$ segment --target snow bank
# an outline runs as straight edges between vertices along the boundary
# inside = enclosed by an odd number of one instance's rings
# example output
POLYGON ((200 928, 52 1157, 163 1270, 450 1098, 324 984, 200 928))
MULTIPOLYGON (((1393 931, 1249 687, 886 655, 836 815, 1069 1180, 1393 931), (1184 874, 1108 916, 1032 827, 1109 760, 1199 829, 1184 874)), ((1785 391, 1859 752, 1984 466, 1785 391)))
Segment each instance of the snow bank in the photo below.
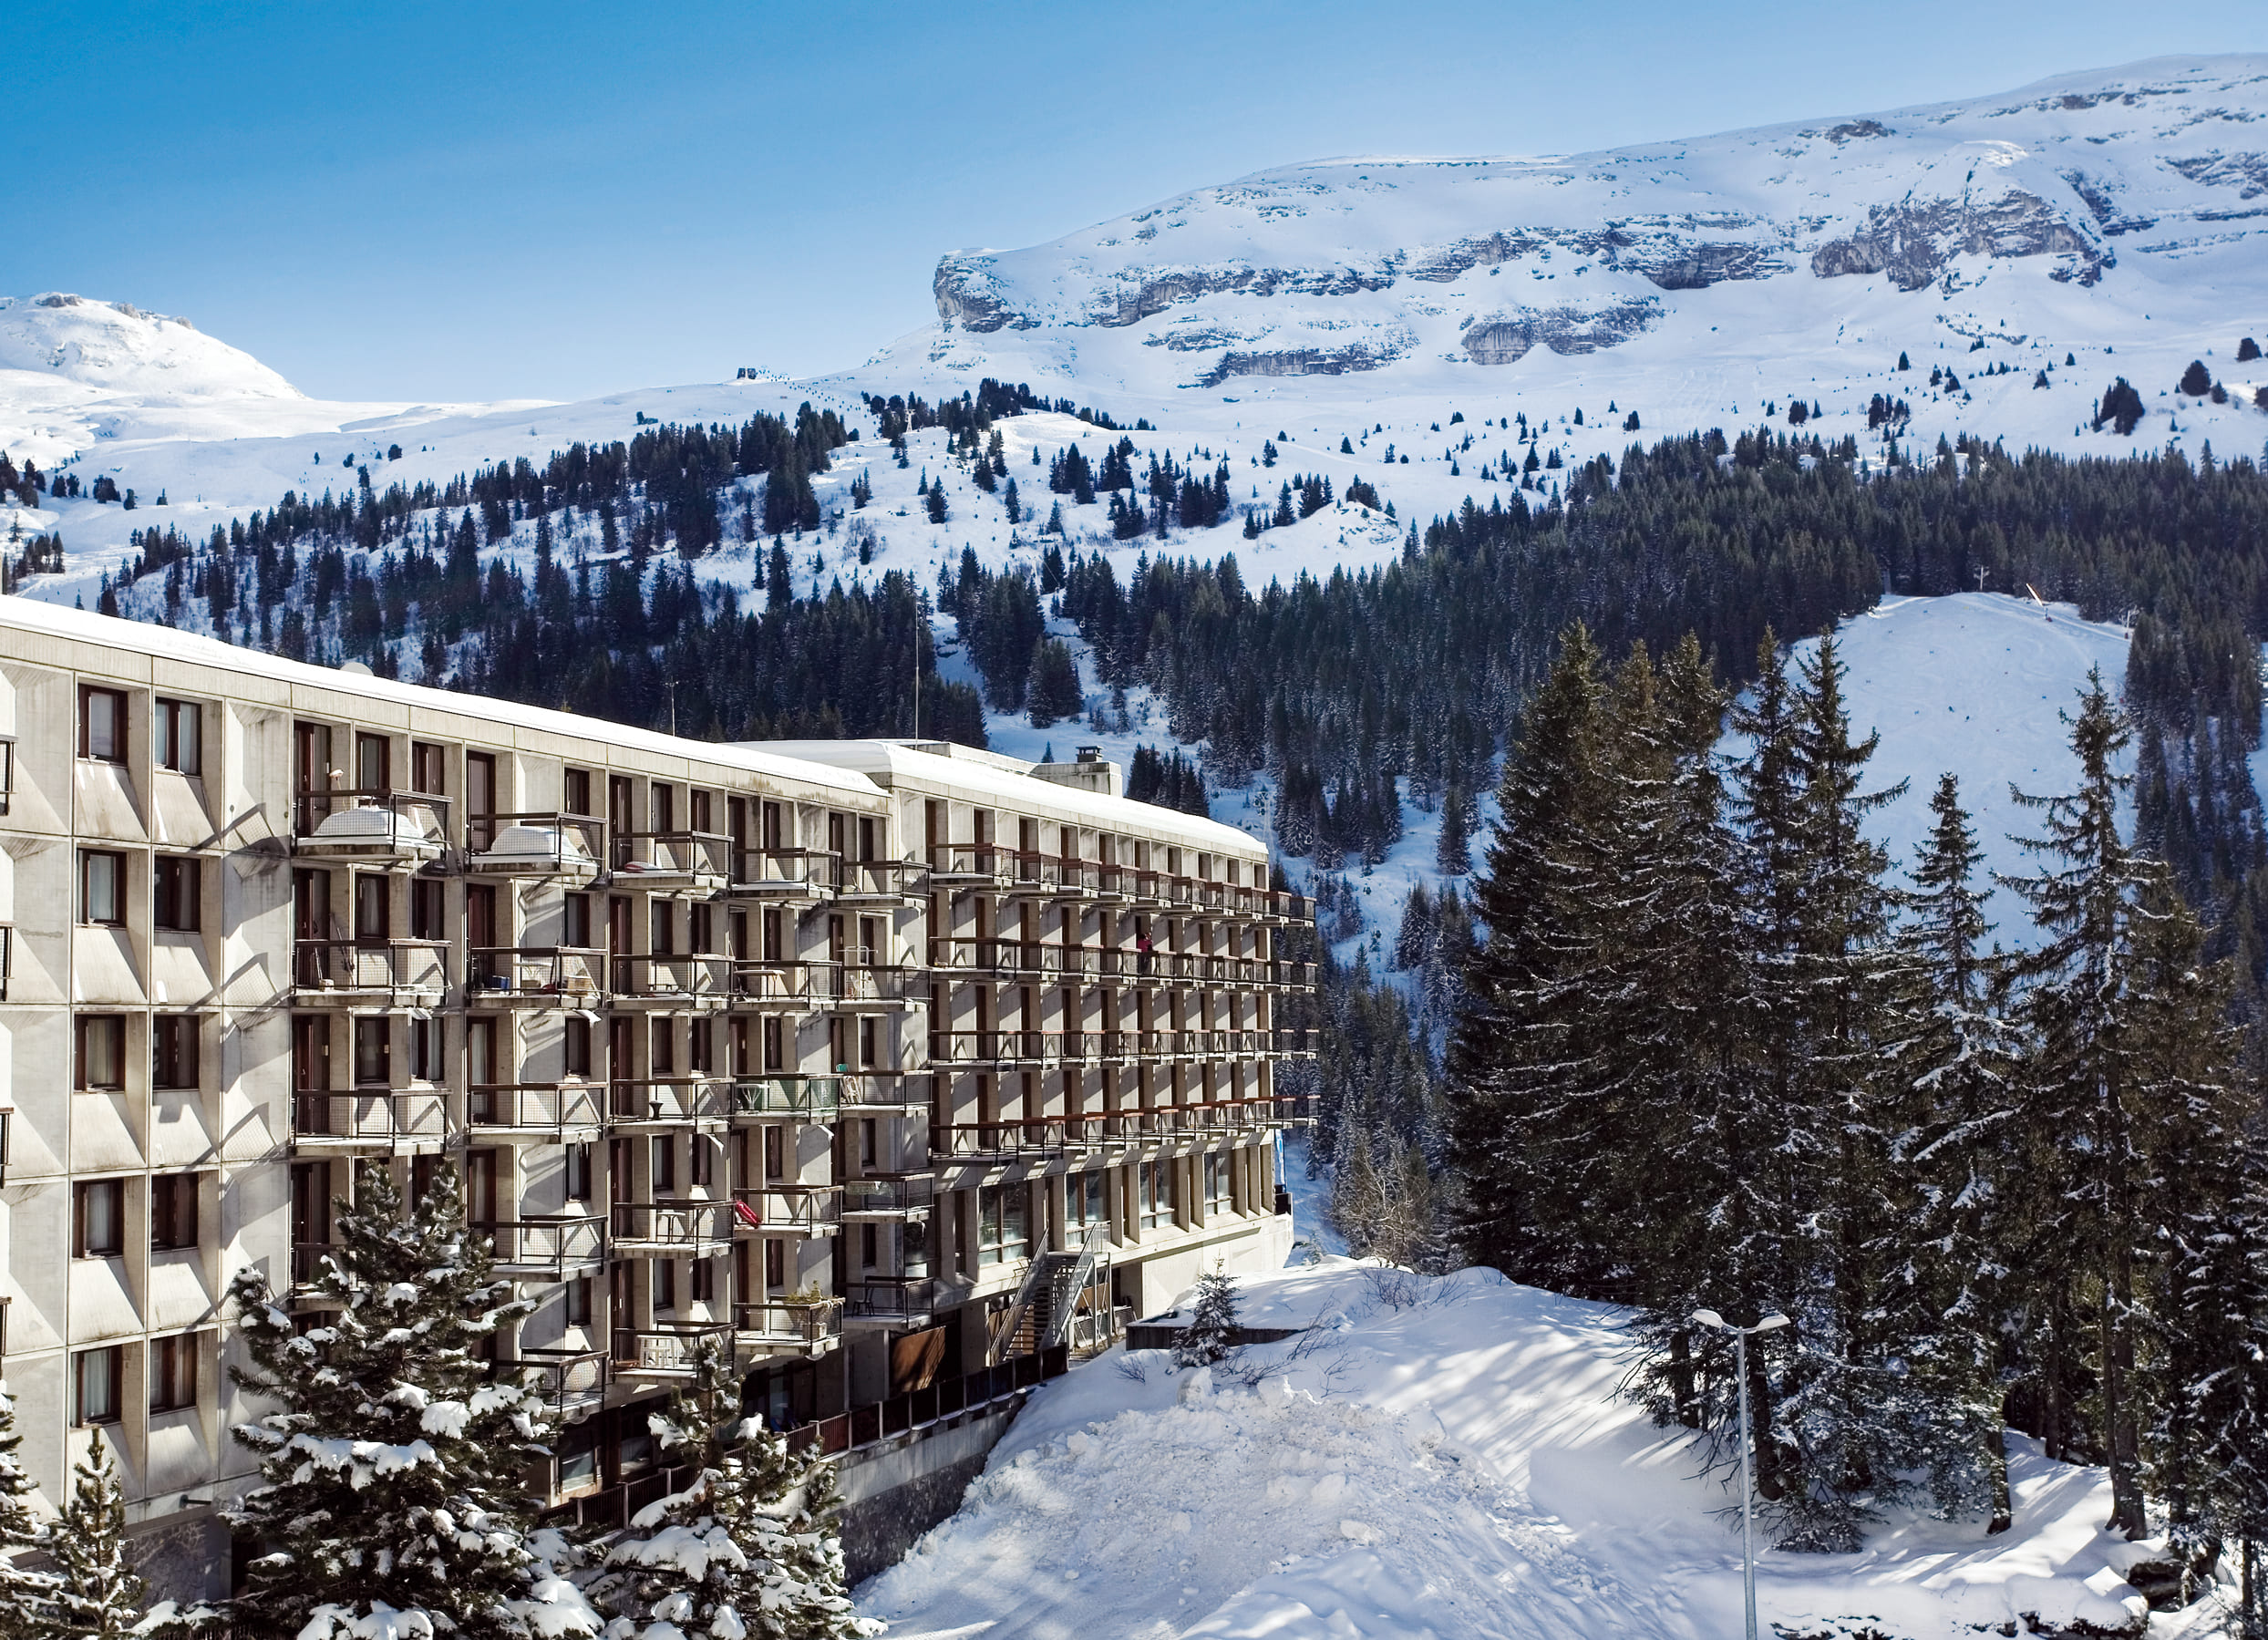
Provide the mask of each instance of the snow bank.
MULTIPOLYGON (((1236 1368, 1175 1376, 1162 1352, 1112 1353, 1039 1392, 954 1517, 859 1594, 861 1614, 891 1620, 893 1640, 983 1634, 986 1640, 1304 1640, 1663 1636, 1686 1640, 1740 1633, 1740 1547, 1723 1487, 1699 1479, 1687 1439, 1655 1429, 1614 1392, 1629 1364, 1616 1311, 1511 1284, 1486 1270, 1428 1279, 1331 1261, 1238 1284, 1242 1316, 1257 1325, 1310 1325, 1304 1339, 1247 1348, 1236 1368)), ((2132 1623, 2141 1605, 2120 1574, 2136 1550, 2098 1529, 2109 1510, 2103 1473, 2049 1463, 2021 1439, 2012 1452, 2017 1525, 1989 1542, 1979 1525, 1901 1517, 1883 1525, 1861 1554, 1817 1556, 1767 1552, 1760 1570, 1760 1616, 1794 1632, 1917 1636, 1986 1632, 2034 1612, 2047 1625, 2132 1623)))

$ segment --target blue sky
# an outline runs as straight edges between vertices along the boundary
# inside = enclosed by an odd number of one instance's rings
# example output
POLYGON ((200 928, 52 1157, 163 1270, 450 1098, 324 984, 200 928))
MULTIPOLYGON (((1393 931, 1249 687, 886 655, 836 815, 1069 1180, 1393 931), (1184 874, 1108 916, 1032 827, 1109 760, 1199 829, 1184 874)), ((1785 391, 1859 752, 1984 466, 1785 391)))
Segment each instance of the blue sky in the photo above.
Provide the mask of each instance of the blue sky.
POLYGON ((2268 16, 2256 0, 2192 0, 2176 11, 2126 0, 1841 6, 1289 4, 650 5, 429 4, 39 5, 13 15, 0 134, 11 201, 0 247, 0 294, 65 289, 186 315, 322 397, 418 399, 582 396, 624 387, 715 378, 747 363, 804 375, 843 366, 933 317, 929 277, 944 249, 1035 242, 1174 193, 1279 163, 1338 153, 1559 152, 1989 92, 2058 73, 2170 53, 2268 49, 2268 16))

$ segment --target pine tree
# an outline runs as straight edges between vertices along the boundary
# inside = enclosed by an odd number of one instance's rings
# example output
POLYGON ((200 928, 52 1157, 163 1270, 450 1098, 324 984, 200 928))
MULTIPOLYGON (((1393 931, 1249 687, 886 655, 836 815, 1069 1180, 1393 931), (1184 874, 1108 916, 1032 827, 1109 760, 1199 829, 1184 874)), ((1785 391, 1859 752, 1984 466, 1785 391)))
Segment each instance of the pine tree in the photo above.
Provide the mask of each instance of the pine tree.
POLYGON ((1033 649, 1025 693, 1029 720, 1035 727, 1046 728, 1059 720, 1077 718, 1084 705, 1076 663, 1067 644, 1058 639, 1044 639, 1033 649))
POLYGON ((693 1633, 721 1640, 828 1640, 880 1633, 882 1625, 856 1617, 845 1590, 832 1467, 814 1449, 791 1453, 785 1436, 741 1415, 741 1377, 727 1350, 705 1338, 691 1356, 691 1379, 674 1393, 667 1412, 650 1415, 658 1443, 698 1471, 687 1488, 643 1509, 633 1520, 631 1532, 613 1547, 591 1591, 617 1619, 607 1632, 617 1639, 676 1640, 693 1633))
POLYGON ((46 1552, 50 1542, 49 1528, 30 1503, 37 1490, 16 1456, 23 1438, 15 1432, 13 1398, 0 1383, 0 1634, 12 1637, 33 1635, 52 1618, 57 1590, 52 1573, 29 1570, 15 1563, 18 1554, 46 1552))
POLYGON ((256 1266, 239 1271, 231 1290, 253 1369, 232 1372, 239 1387, 276 1405, 255 1423, 236 1426, 235 1438, 260 1457, 263 1483, 228 1511, 231 1528, 263 1545, 233 1612, 238 1629, 261 1640, 348 1635, 378 1613, 423 1614, 439 1634, 499 1638, 593 1632, 596 1614, 547 1563, 545 1538, 531 1536, 521 1473, 546 1452, 551 1426, 541 1398, 480 1358, 485 1341, 533 1307, 494 1274, 487 1244, 469 1237, 454 1170, 441 1168, 411 1213, 383 1166, 361 1171, 356 1204, 339 1203, 336 1239, 311 1286, 325 1305, 318 1325, 298 1332, 256 1266))
POLYGON ((75 1466, 75 1485, 50 1544, 57 1567, 47 1633, 64 1640, 127 1640, 141 1622, 149 1590, 146 1583, 131 1567, 125 1547, 125 1503, 118 1473, 99 1429, 92 1430, 88 1456, 75 1466))
POLYGON ((1465 875, 1472 870, 1469 842, 1471 820, 1469 798, 1461 787, 1452 784, 1448 789, 1441 810, 1442 818, 1437 847, 1436 870, 1439 875, 1450 877, 1465 875))
POLYGON ((1230 1278, 1217 1269, 1200 1274, 1191 1324, 1181 1330, 1172 1348, 1173 1366, 1182 1368, 1208 1367, 1225 1359, 1234 1349, 1237 1324, 1234 1290, 1230 1278))

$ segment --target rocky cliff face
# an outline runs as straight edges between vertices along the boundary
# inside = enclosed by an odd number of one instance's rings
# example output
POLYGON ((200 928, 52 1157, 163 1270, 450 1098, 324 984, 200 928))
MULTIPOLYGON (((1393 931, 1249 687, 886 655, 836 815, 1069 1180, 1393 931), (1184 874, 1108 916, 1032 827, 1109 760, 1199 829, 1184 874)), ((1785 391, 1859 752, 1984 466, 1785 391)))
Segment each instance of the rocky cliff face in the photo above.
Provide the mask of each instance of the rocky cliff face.
MULTIPOLYGON (((1120 385, 1172 395, 1250 376, 1490 369, 1517 364, 1538 348, 1566 356, 1629 346, 1671 346, 1681 318, 1713 320, 1728 289, 1783 288, 1789 324, 1834 312, 1833 287, 1950 296, 1995 278, 2009 301, 2051 301, 2054 290, 2140 295, 2178 260, 2268 264, 2268 160, 2257 134, 2268 115, 2268 56, 2165 60, 2058 80, 2001 97, 1556 160, 1337 160, 1257 174, 1019 252, 958 252, 941 260, 933 282, 940 324, 925 352, 943 370, 1035 376, 1114 375, 1120 385)), ((2020 312, 1994 318, 1998 334, 2027 329, 2020 312)))

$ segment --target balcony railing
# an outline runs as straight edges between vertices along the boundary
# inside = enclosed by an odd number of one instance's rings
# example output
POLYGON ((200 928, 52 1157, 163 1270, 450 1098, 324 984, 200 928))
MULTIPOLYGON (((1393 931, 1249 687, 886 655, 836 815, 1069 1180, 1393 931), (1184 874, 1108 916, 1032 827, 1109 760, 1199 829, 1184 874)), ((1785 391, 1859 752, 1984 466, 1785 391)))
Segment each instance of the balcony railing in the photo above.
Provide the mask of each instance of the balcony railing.
POLYGON ((468 1089, 468 1129, 485 1136, 499 1131, 542 1136, 553 1142, 566 1142, 568 1134, 594 1133, 605 1121, 604 1084, 586 1080, 555 1083, 476 1083, 468 1089))
POLYGON ((301 1150, 358 1150, 395 1151, 440 1146, 452 1137, 446 1095, 439 1088, 295 1091, 293 1096, 294 1140, 301 1150))
POLYGON ((519 1277, 543 1276, 563 1281, 570 1271, 602 1263, 605 1253, 604 1219, 592 1215, 538 1218, 512 1221, 477 1221, 469 1222, 469 1229, 490 1239, 496 1265, 500 1274, 519 1277))
POLYGON ((397 1000, 416 997, 438 1001, 448 986, 448 944, 446 941, 396 939, 299 939, 294 941, 293 982, 300 1001, 397 1000))
POLYGON ((930 869, 925 862, 914 860, 876 860, 861 861, 841 861, 832 877, 836 898, 847 902, 888 902, 926 893, 930 869))
MULTIPOLYGON (((1125 1109, 1114 1111, 1002 1119, 984 1122, 932 1124, 932 1151, 938 1159, 957 1161, 1053 1158, 1071 1151, 1120 1145, 1138 1145, 1268 1129, 1306 1120, 1306 1096, 1267 1095, 1125 1109)), ((856 1211, 847 1199, 846 1215, 856 1211)))
POLYGON ((841 1218, 842 1197, 840 1188, 833 1184, 811 1185, 778 1183, 737 1189, 733 1196, 734 1224, 752 1233, 811 1237, 833 1233, 841 1218))
POLYGON ((721 1251, 732 1239, 732 1204, 726 1201, 663 1198, 650 1202, 615 1202, 611 1205, 609 1227, 614 1252, 662 1252, 683 1257, 721 1251))
POLYGON ((733 1347, 732 1327, 728 1321, 664 1327, 638 1328, 618 1327, 611 1331, 610 1350, 613 1370, 617 1377, 660 1378, 690 1377, 696 1350, 704 1339, 715 1339, 728 1355, 733 1347))
POLYGON ((540 1396, 559 1418, 567 1418, 602 1406, 612 1376, 609 1352, 605 1349, 521 1346, 517 1365, 535 1374, 540 1396))
POLYGON ((785 1117, 809 1122, 828 1122, 837 1119, 841 1101, 843 1079, 838 1077, 776 1074, 758 1078, 739 1078, 732 1085, 732 1114, 737 1117, 785 1117))
POLYGON ((726 1123, 733 1112, 732 1080, 706 1072, 675 1077, 613 1079, 609 1084, 608 1109, 612 1120, 619 1125, 675 1126, 726 1123))
POLYGON ((438 859, 448 847, 449 799, 437 794, 374 788, 336 789, 300 795, 294 803, 294 851, 308 856, 337 858, 386 865, 409 865, 438 859))
POLYGON ((933 1276, 898 1276, 894 1277, 872 1277, 850 1283, 844 1297, 846 1316, 853 1319, 876 1320, 912 1324, 926 1322, 938 1308, 939 1284, 933 1276))
POLYGON ((694 886, 722 890, 727 882, 733 852, 731 840, 723 834, 684 830, 658 831, 615 831, 611 839, 610 860, 613 872, 628 884, 646 878, 658 886, 694 886))
POLYGON ((465 871, 475 874, 543 877, 586 877, 596 874, 607 858, 603 820, 558 810, 470 815, 467 818, 465 871))
POLYGON ((727 892, 733 896, 796 900, 821 898, 834 892, 840 857, 830 851, 792 848, 764 849, 739 848, 729 851, 730 878, 727 892))
POLYGON ((935 1177, 926 1172, 899 1175, 873 1176, 844 1181, 841 1186, 841 1216, 846 1220, 902 1220, 926 1215, 934 1208, 935 1177))
POLYGON ((733 1305, 734 1329, 741 1344, 768 1348, 800 1348, 815 1353, 841 1335, 842 1300, 829 1298, 812 1302, 785 1301, 737 1304, 733 1305))
POLYGON ((602 999, 607 954, 597 948, 557 946, 523 947, 474 947, 469 949, 468 1001, 510 1004, 555 1005, 564 1003, 593 1004, 602 999))
POLYGON ((720 1005, 730 999, 733 961, 722 953, 615 954, 607 959, 610 1000, 614 1003, 647 1003, 677 1006, 715 1003, 720 1005))
POLYGON ((1036 1355, 1015 1356, 993 1367, 954 1377, 789 1430, 787 1437, 791 1449, 835 1455, 907 1432, 936 1421, 1011 1400, 1037 1385, 1062 1376, 1069 1368, 1068 1347, 1058 1344, 1036 1355))

